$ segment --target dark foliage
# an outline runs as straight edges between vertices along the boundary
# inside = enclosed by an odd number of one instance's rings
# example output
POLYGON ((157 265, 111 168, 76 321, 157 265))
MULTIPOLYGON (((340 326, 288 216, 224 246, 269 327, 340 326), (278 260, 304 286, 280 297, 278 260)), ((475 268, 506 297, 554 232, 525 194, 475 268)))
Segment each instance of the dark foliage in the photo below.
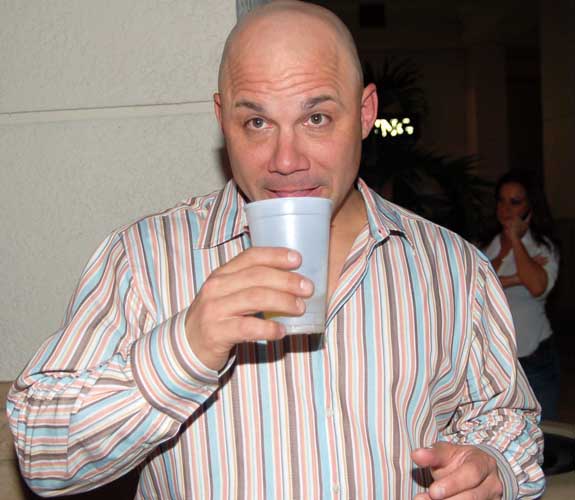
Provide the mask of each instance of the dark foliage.
MULTIPOLYGON (((453 157, 426 150, 418 145, 418 133, 408 137, 383 137, 379 131, 373 131, 364 141, 360 174, 372 188, 396 203, 452 230, 473 241, 477 241, 485 215, 484 211, 485 201, 491 199, 492 184, 482 179, 476 172, 478 158, 469 156, 453 157)), ((370 66, 365 67, 365 83, 374 82, 378 88, 379 106, 379 116, 410 116, 417 125, 423 123, 428 114, 428 106, 423 89, 419 85, 422 75, 410 60, 397 61, 389 59, 377 71, 370 66)))

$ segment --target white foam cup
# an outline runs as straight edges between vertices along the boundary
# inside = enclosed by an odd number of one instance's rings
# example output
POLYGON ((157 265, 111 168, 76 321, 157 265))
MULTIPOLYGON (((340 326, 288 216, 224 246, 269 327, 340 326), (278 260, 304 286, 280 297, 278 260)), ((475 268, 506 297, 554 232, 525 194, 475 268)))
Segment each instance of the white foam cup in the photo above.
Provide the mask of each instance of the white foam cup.
POLYGON ((248 203, 245 209, 253 246, 278 247, 286 247, 298 251, 302 257, 302 263, 296 271, 311 280, 315 286, 313 296, 305 300, 306 312, 300 316, 284 316, 264 311, 264 316, 284 324, 287 333, 321 333, 325 331, 329 244, 329 237, 332 203, 330 199, 315 197, 288 197, 269 199, 248 203))

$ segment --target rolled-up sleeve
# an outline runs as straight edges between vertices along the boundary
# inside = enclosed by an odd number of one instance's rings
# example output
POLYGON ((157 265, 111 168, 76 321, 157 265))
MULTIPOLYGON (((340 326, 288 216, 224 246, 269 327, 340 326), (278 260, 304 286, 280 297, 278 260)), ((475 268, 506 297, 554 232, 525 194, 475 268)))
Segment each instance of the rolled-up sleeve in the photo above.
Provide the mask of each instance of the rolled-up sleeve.
POLYGON ((547 284, 545 292, 538 298, 541 300, 546 298, 553 288, 556 282, 558 277, 559 265, 559 254, 555 247, 551 246, 551 249, 545 246, 541 246, 541 250, 542 250, 539 254, 545 257, 547 260, 543 267, 547 275, 547 284))
POLYGON ((8 397, 7 410, 23 477, 34 491, 44 496, 50 496, 90 490, 121 476, 134 467, 161 443, 176 435, 182 423, 210 397, 218 386, 218 374, 204 367, 190 350, 185 338, 185 311, 157 324, 153 314, 146 309, 136 286, 121 235, 113 234, 100 247, 88 263, 70 303, 63 328, 45 342, 13 385, 8 397))
POLYGON ((544 476, 540 466, 542 462, 543 438, 542 432, 538 425, 541 410, 517 361, 513 325, 506 300, 497 277, 486 260, 480 266, 473 307, 473 337, 469 354, 463 394, 455 417, 446 430, 444 439, 460 444, 476 445, 493 455, 498 464, 501 478, 505 485, 505 499, 517 498, 536 499, 542 494, 545 484, 544 476))

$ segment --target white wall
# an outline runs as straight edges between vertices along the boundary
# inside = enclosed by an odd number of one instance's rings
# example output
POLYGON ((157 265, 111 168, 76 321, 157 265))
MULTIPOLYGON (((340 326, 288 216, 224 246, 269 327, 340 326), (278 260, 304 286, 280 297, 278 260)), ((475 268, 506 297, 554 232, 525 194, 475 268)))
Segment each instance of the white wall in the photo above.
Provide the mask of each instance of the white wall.
POLYGON ((68 301, 83 266, 99 242, 115 228, 148 213, 169 207, 192 194, 200 194, 218 188, 225 181, 220 167, 221 137, 212 114, 211 96, 217 85, 217 67, 225 36, 237 18, 235 0, 52 0, 48 2, 24 2, 20 0, 0 0, 0 245, 0 380, 14 379, 43 340, 59 327, 68 301))

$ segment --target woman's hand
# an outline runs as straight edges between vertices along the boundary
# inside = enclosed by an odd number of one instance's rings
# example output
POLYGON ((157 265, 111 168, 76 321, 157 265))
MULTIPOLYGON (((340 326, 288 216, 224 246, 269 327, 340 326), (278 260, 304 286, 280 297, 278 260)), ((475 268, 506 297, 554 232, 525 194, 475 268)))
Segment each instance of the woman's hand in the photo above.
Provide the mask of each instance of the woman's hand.
POLYGON ((511 242, 519 240, 524 236, 528 229, 532 216, 530 212, 529 215, 524 219, 518 216, 514 217, 503 223, 503 231, 505 235, 511 242))
POLYGON ((532 257, 532 260, 536 263, 542 267, 548 262, 548 258, 543 255, 537 255, 532 257))

